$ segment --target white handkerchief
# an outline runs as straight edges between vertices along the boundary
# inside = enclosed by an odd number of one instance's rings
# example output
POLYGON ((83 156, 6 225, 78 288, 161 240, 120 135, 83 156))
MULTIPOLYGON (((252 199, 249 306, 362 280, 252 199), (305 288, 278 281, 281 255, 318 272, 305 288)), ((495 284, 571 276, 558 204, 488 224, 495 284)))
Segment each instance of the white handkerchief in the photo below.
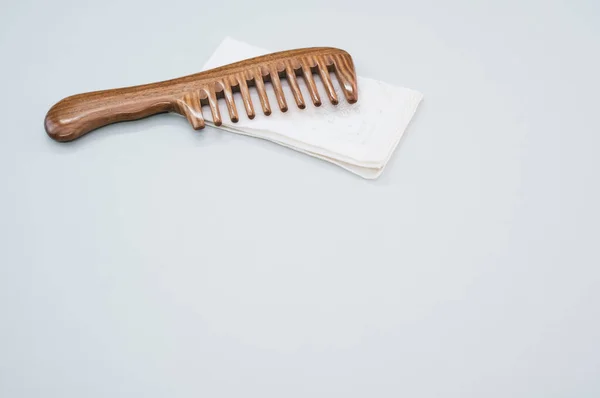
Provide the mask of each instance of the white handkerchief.
MULTIPOLYGON (((252 121, 246 115, 239 94, 235 94, 236 103, 240 117, 238 123, 232 123, 226 114, 222 115, 223 123, 220 128, 236 133, 262 138, 327 161, 331 162, 367 179, 377 178, 382 172, 422 99, 422 94, 414 90, 390 85, 386 83, 368 78, 358 77, 358 103, 348 105, 336 79, 332 74, 332 78, 339 101, 339 105, 331 105, 320 84, 320 77, 315 77, 323 105, 317 108, 310 103, 310 97, 303 82, 299 80, 300 86, 307 105, 304 110, 297 108, 287 81, 282 78, 282 85, 289 109, 285 114, 279 110, 273 90, 268 86, 267 90, 272 113, 269 117, 262 114, 258 95, 255 89, 250 89, 256 115, 252 121)), ((225 38, 202 69, 209 69, 272 52, 229 38, 225 38)), ((212 115, 206 114, 207 122, 212 124, 212 115)))

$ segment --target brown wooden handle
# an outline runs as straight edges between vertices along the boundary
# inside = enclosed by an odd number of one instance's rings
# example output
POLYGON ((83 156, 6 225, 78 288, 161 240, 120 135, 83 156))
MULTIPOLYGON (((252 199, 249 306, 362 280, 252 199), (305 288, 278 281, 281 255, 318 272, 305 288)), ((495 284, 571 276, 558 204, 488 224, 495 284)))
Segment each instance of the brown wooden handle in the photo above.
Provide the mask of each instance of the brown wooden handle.
POLYGON ((165 94, 165 90, 157 89, 157 84, 100 91, 76 95, 65 98, 53 106, 46 115, 45 122, 45 128, 48 135, 58 141, 71 141, 97 128, 117 122, 135 120, 156 114, 170 111, 174 109, 172 96, 165 94))

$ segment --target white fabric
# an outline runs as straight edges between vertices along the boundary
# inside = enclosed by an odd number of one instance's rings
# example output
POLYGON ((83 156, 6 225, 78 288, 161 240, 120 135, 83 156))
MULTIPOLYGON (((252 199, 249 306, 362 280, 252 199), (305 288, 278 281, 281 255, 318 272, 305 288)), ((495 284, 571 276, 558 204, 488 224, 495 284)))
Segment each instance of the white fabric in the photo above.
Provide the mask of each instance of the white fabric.
MULTIPOLYGON (((315 107, 312 103, 303 81, 298 79, 307 107, 302 111, 296 105, 287 81, 282 78, 282 84, 289 110, 284 113, 279 110, 272 88, 267 87, 272 113, 269 117, 264 115, 255 89, 250 90, 256 116, 252 121, 246 115, 241 98, 236 94, 236 103, 240 119, 238 123, 231 123, 225 106, 220 106, 223 122, 220 128, 236 133, 262 138, 310 155, 336 164, 364 178, 371 179, 377 178, 382 172, 422 99, 422 94, 410 89, 393 86, 383 82, 367 78, 358 77, 358 103, 348 104, 335 78, 331 77, 339 99, 339 105, 332 105, 325 94, 319 78, 315 76, 323 106, 315 107)), ((202 69, 208 69, 272 52, 229 38, 225 38, 202 69)), ((204 111, 207 122, 212 124, 210 112, 204 111)))

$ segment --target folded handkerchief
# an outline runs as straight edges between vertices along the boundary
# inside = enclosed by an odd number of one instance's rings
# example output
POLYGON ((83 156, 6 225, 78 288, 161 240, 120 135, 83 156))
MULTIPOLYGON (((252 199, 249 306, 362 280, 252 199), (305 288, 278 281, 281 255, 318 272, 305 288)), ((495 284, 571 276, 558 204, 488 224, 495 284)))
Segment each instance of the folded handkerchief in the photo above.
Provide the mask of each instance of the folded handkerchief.
MULTIPOLYGON (((339 100, 339 105, 331 105, 318 82, 319 78, 315 76, 322 99, 322 106, 316 107, 309 102, 304 110, 297 108, 287 81, 282 78, 282 85, 289 107, 287 113, 279 112, 273 90, 267 89, 270 103, 275 105, 271 116, 265 116, 258 108, 254 120, 249 119, 241 107, 239 123, 232 123, 226 115, 220 128, 236 133, 262 138, 327 161, 331 162, 367 179, 377 178, 382 172, 422 99, 422 94, 414 90, 390 85, 386 83, 368 78, 357 77, 359 100, 354 104, 347 104, 336 78, 331 75, 339 100)), ((229 38, 225 38, 205 65, 204 70, 272 52, 229 38)), ((254 104, 260 103, 256 90, 251 89, 251 96, 254 104)), ((300 86, 305 99, 311 98, 300 78, 300 86)), ((206 114, 206 121, 212 124, 212 115, 206 114)), ((236 103, 241 105, 241 98, 236 95, 236 103)))

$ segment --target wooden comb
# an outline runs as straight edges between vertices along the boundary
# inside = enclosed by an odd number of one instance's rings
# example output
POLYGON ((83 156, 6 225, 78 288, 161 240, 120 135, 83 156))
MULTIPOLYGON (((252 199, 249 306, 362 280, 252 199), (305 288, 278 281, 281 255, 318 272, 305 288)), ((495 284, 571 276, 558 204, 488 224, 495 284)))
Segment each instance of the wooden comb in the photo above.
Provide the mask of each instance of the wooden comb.
POLYGON ((320 47, 284 51, 249 59, 199 73, 167 81, 137 86, 79 94, 65 98, 51 108, 45 117, 45 129, 49 136, 58 141, 71 141, 97 128, 117 122, 134 120, 164 112, 175 112, 185 116, 195 129, 202 129, 205 125, 201 107, 209 105, 215 126, 222 125, 222 120, 217 100, 224 97, 232 123, 239 120, 233 93, 240 92, 248 118, 254 119, 255 113, 249 90, 250 86, 255 86, 265 115, 271 115, 271 108, 265 88, 265 82, 271 82, 280 111, 285 112, 288 108, 281 84, 280 78, 287 79, 298 108, 305 109, 305 102, 296 78, 302 75, 314 106, 318 106, 322 103, 312 74, 319 74, 329 100, 336 105, 338 101, 329 73, 334 72, 348 103, 355 103, 358 97, 356 76, 352 59, 348 53, 340 49, 320 47))

